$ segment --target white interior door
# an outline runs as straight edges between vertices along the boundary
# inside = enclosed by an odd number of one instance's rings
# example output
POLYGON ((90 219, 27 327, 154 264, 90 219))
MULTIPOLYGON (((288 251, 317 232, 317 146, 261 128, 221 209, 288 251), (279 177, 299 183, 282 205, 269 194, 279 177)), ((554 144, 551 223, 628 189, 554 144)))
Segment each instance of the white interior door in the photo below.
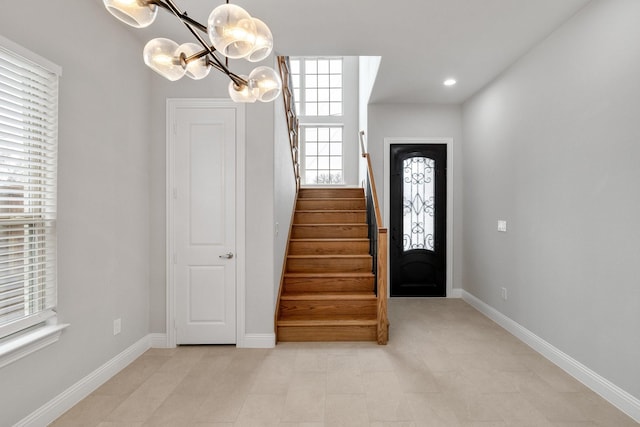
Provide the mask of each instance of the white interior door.
POLYGON ((173 281, 175 300, 175 322, 176 344, 236 344, 236 123, 236 108, 194 106, 177 108, 174 113, 173 131, 168 138, 173 138, 170 162, 173 174, 172 204, 173 254, 173 281))

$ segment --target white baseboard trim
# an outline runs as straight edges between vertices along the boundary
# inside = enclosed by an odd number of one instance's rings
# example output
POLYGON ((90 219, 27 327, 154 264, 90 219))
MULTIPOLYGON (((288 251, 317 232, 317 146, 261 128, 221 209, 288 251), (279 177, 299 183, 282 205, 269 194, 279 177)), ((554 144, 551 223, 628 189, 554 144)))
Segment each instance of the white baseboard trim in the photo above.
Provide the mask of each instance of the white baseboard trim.
POLYGON ((151 336, 147 335, 83 378, 41 407, 14 425, 14 427, 42 427, 48 425, 123 369, 150 348, 151 342, 151 336))
POLYGON ((275 333, 267 333, 265 334, 245 334, 244 338, 242 341, 241 346, 239 343, 238 347, 245 348, 275 348, 275 333))
POLYGON ((150 344, 151 348, 169 348, 168 341, 168 337, 166 333, 153 333, 149 335, 150 339, 150 344))
POLYGON ((466 291, 462 290, 462 298, 479 311, 515 336, 562 369, 636 421, 640 423, 640 400, 630 394, 563 352, 511 319, 466 291))
POLYGON ((452 288, 449 296, 447 297, 452 298, 461 298, 463 297, 463 293, 462 295, 463 290, 459 288, 452 288))

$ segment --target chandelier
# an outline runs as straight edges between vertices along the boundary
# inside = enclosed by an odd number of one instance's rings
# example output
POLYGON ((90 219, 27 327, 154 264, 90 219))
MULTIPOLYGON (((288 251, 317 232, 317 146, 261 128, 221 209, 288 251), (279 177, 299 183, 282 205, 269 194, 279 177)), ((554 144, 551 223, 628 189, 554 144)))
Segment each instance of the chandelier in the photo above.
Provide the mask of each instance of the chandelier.
POLYGON ((153 24, 159 8, 172 12, 187 28, 199 43, 185 43, 181 45, 167 38, 156 38, 149 41, 144 47, 143 58, 146 65, 159 74, 171 81, 175 81, 185 76, 198 80, 206 77, 213 68, 227 75, 230 81, 228 88, 230 98, 236 102, 271 102, 281 93, 282 83, 277 72, 270 67, 258 66, 248 76, 235 74, 228 69, 228 59, 236 59, 243 58, 251 62, 258 62, 268 57, 273 47, 273 38, 270 30, 264 22, 252 16, 241 7, 227 3, 216 7, 210 14, 206 26, 194 20, 176 6, 173 0, 103 0, 105 7, 114 17, 135 28, 143 28, 153 24), (209 44, 200 33, 208 34, 209 44))

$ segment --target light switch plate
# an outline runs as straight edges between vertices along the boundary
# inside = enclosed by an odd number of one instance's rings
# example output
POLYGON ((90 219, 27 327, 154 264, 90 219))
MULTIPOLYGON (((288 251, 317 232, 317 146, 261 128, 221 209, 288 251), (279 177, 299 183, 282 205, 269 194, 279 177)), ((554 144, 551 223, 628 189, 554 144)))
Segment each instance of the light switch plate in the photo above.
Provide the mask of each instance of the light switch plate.
POLYGON ((500 232, 506 232, 507 230, 507 224, 506 220, 498 220, 497 229, 500 232))

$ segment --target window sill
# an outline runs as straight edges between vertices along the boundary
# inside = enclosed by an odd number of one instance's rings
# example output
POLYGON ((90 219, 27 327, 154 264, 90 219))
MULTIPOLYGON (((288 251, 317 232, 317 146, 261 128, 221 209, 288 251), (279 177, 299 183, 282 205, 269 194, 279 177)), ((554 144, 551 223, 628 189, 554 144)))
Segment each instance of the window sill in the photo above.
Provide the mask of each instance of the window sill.
POLYGON ((56 342, 59 338, 62 332, 70 324, 47 324, 32 331, 19 335, 16 337, 0 344, 0 368, 1 368, 30 354, 47 346, 56 342))

